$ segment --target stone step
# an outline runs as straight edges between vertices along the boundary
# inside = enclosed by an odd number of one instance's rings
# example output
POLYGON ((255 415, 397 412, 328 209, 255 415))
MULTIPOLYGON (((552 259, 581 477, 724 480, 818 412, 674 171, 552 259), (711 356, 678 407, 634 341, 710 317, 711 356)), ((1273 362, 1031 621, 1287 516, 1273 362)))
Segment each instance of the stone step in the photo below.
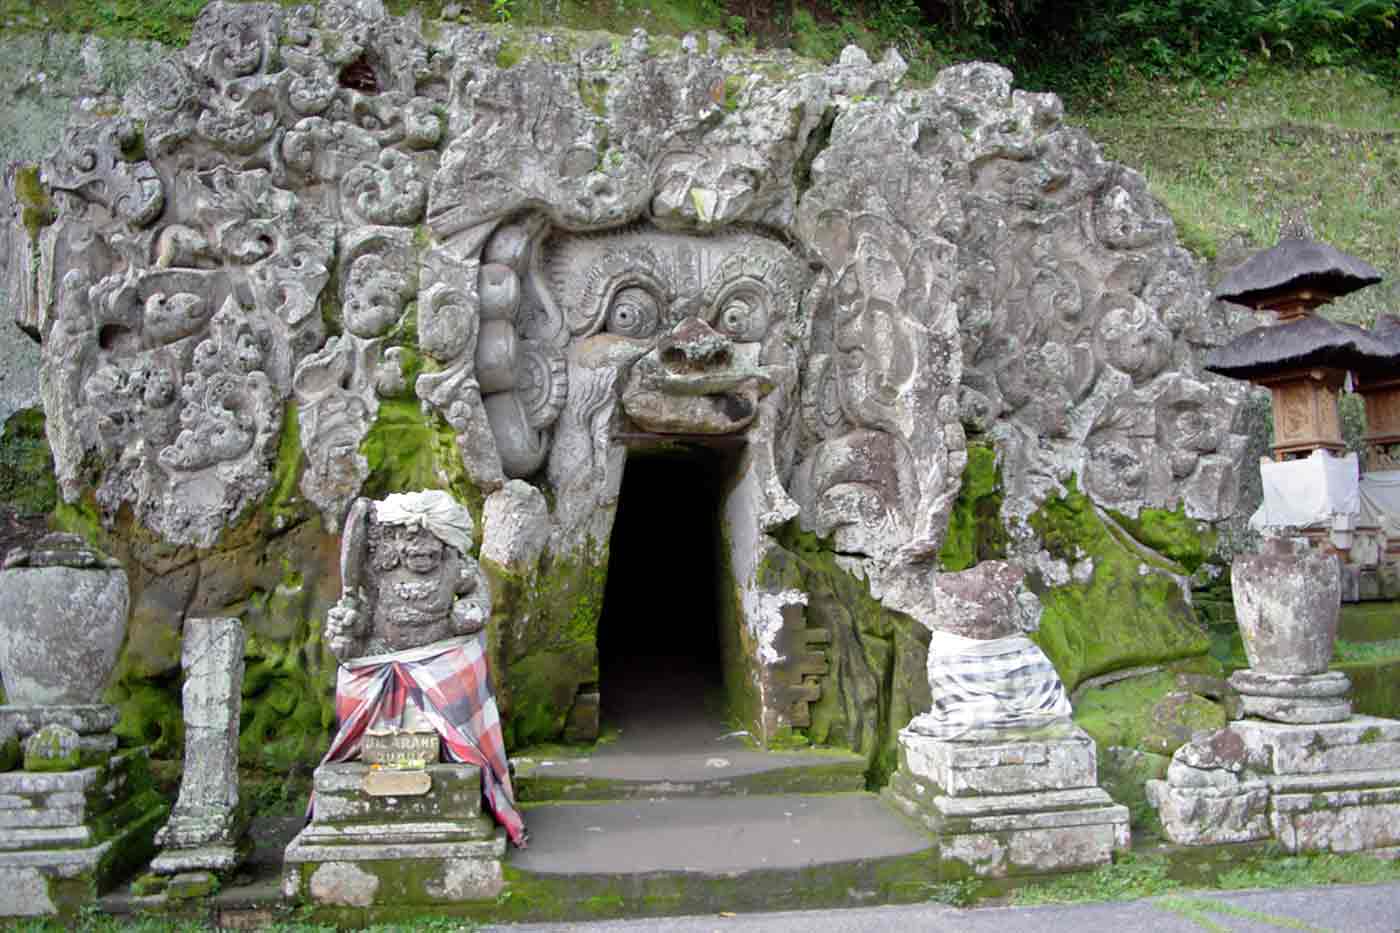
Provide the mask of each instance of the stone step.
POLYGON ((785 795, 727 798, 686 798, 593 804, 554 803, 527 807, 530 847, 510 853, 509 865, 517 869, 539 874, 629 874, 655 872, 726 873, 774 869, 804 869, 819 864, 914 854, 929 849, 932 838, 893 811, 875 795, 863 792, 817 796, 785 795))
POLYGON ((779 753, 732 747, 674 752, 614 751, 605 748, 585 757, 556 758, 528 753, 515 758, 517 798, 526 803, 562 801, 597 801, 692 797, 741 797, 759 795, 859 792, 865 790, 867 761, 859 756, 826 750, 779 753))

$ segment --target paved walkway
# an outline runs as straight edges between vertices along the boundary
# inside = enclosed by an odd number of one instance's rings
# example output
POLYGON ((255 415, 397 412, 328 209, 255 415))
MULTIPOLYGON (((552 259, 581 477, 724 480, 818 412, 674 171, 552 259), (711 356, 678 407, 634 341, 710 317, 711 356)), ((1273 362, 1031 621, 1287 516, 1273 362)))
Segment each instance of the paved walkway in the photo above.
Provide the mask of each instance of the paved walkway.
POLYGON ((573 924, 527 924, 486 928, 504 933, 719 933, 866 933, 872 931, 926 931, 930 933, 1040 933, 1063 930, 1078 933, 1207 933, 1277 933, 1281 930, 1347 933, 1400 933, 1400 882, 1374 885, 1238 892, 1205 891, 1124 903, 1055 906, 957 909, 941 905, 913 905, 822 911, 645 919, 573 924))

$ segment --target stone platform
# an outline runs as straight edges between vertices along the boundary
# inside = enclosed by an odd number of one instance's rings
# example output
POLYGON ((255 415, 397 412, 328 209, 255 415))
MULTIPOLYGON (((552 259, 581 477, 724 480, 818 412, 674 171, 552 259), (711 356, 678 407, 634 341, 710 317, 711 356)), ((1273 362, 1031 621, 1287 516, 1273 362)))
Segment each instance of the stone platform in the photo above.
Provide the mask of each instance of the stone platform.
POLYGON ((1098 787, 1094 740, 1077 727, 1067 723, 1024 736, 974 742, 938 740, 906 731, 899 736, 899 767, 885 791, 887 799, 938 837, 942 862, 959 861, 977 876, 996 877, 1083 869, 1109 863, 1114 852, 1129 845, 1128 812, 1098 787))
POLYGON ((1345 721, 1301 725, 1242 719, 1177 751, 1166 780, 1148 782, 1149 800, 1159 809, 1167 838, 1182 844, 1201 845, 1274 839, 1289 852, 1320 852, 1385 851, 1400 848, 1400 721, 1356 715, 1345 721))
POLYGON ((314 775, 314 819, 285 849, 282 892, 287 898, 325 906, 353 907, 430 905, 493 898, 502 889, 505 836, 482 810, 480 769, 467 764, 435 764, 418 771, 376 770, 357 762, 321 766, 314 775))
POLYGON ((146 749, 121 752, 103 763, 71 771, 0 773, 0 916, 73 916, 115 881, 150 858, 154 850, 153 836, 168 814, 168 807, 151 784, 146 749))

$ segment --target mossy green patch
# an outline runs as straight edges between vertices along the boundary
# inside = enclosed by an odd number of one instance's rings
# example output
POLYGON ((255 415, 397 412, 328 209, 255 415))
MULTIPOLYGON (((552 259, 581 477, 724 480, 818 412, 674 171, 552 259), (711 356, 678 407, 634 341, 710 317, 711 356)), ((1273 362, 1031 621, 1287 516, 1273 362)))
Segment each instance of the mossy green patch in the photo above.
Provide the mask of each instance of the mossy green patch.
POLYGON ((598 681, 597 630, 602 609, 608 561, 607 549, 590 541, 575 555, 546 555, 535 572, 522 577, 487 560, 482 562, 491 584, 493 598, 492 617, 488 624, 488 642, 494 647, 492 662, 498 681, 506 742, 512 748, 554 740, 560 737, 580 686, 598 681))
POLYGON ((982 560, 1005 558, 1007 537, 999 514, 1003 498, 1000 473, 996 461, 996 450, 989 445, 969 445, 967 463, 962 474, 961 485, 950 515, 946 537, 939 555, 940 565, 946 571, 966 570, 982 560))
POLYGON ((50 197, 40 178, 38 166, 33 165, 24 165, 17 170, 15 177, 15 194, 21 206, 21 220, 31 240, 37 240, 43 228, 53 222, 55 215, 50 197))
POLYGON ((1387 660, 1362 661, 1347 663, 1333 663, 1332 669, 1345 673, 1351 681, 1350 697, 1354 713, 1389 718, 1400 718, 1400 657, 1393 657, 1387 660))
POLYGON ((1094 738, 1100 747, 1123 746, 1161 755, 1170 755, 1195 732, 1223 727, 1227 720, 1224 708, 1200 696, 1178 690, 1173 673, 1163 672, 1128 679, 1103 687, 1088 690, 1075 702, 1074 721, 1094 738))
POLYGON ((1400 638, 1400 602, 1370 602, 1346 603, 1342 605, 1338 633, 1338 640, 1356 643, 1385 641, 1400 638))
POLYGON ((45 514, 53 510, 59 499, 53 459, 45 434, 45 418, 41 408, 18 410, 8 418, 0 435, 0 500, 24 514, 45 514))
POLYGON ((437 415, 423 412, 417 402, 405 399, 381 400, 377 417, 361 445, 361 451, 368 461, 370 473, 361 494, 372 498, 382 498, 391 493, 429 489, 446 490, 466 506, 479 524, 484 498, 467 476, 456 446, 455 432, 437 415))
POLYGON ((867 758, 867 786, 883 786, 897 765, 897 731, 931 705, 926 670, 929 632, 907 615, 887 609, 870 593, 868 581, 854 576, 839 566, 829 543, 803 532, 792 522, 778 534, 784 548, 770 560, 768 571, 807 593, 806 625, 825 629, 830 636, 827 651, 831 669, 822 680, 822 695, 810 707, 811 724, 807 732, 814 744, 847 747, 867 758))
POLYGON ((1123 541, 1071 480, 1065 496, 1046 500, 1029 520, 1050 555, 1072 567, 1092 560, 1092 573, 1087 581, 1052 587, 1034 573, 1028 582, 1040 597, 1044 609, 1040 629, 1034 638, 1052 660, 1069 690, 1087 677, 1122 668, 1162 662, 1205 653, 1211 648, 1208 634, 1197 621, 1178 581, 1123 541))
POLYGON ((1183 568, 1189 573, 1194 573, 1213 553, 1218 536, 1210 525, 1187 516, 1182 505, 1175 511, 1156 509, 1142 509, 1135 519, 1116 512, 1112 513, 1117 523, 1135 539, 1183 568))

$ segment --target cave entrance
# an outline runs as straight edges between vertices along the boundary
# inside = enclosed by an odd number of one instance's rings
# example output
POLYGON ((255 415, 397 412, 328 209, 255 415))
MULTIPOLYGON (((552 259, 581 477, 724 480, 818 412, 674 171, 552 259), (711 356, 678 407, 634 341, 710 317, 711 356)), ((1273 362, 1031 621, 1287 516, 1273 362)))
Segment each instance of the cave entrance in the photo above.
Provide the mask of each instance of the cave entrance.
POLYGON ((681 743, 701 731, 712 739, 725 714, 721 627, 734 612, 724 613, 724 601, 733 599, 721 531, 724 497, 733 484, 738 448, 669 442, 661 446, 635 446, 629 450, 611 536, 607 578, 598 634, 601 710, 604 729, 621 729, 629 745, 638 740, 681 743))

